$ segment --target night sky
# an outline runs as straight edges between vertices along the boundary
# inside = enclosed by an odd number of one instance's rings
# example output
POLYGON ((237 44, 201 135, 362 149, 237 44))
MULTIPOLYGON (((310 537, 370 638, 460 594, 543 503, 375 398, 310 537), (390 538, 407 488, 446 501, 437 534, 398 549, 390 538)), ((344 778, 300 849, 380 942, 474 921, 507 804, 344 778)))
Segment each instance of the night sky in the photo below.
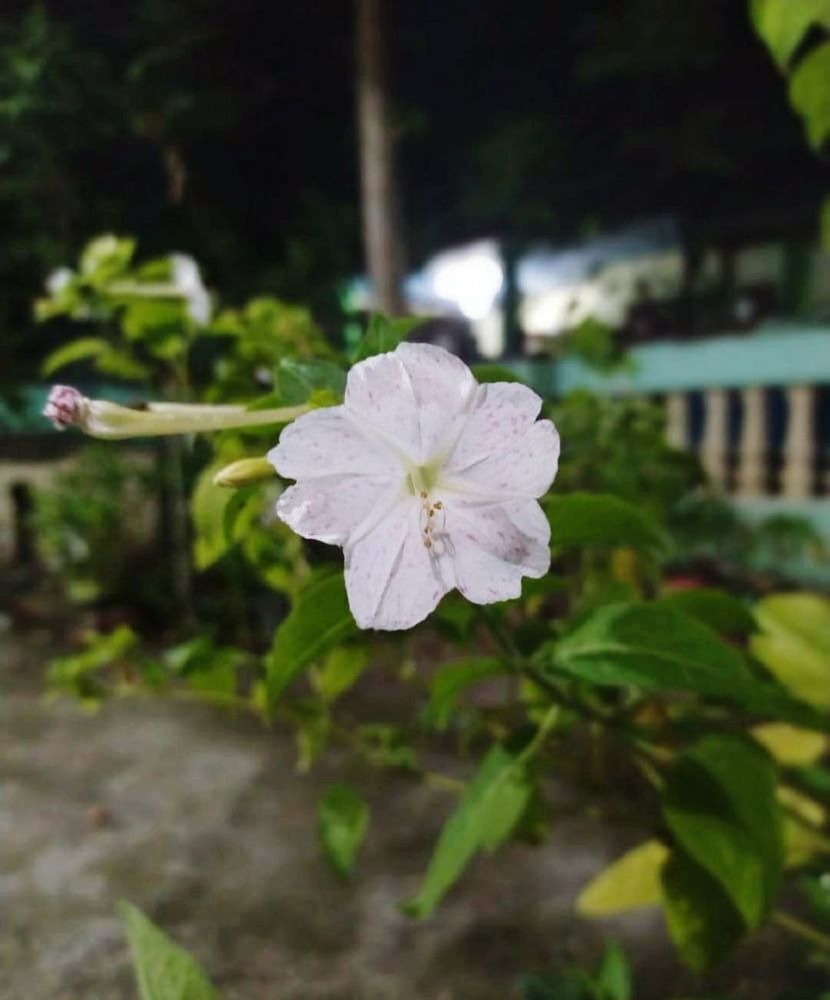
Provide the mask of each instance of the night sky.
MULTIPOLYGON (((511 234, 554 242, 668 211, 736 238, 806 231, 829 173, 807 147, 800 122, 787 105, 785 85, 751 28, 744 0, 584 0, 578 4, 545 0, 444 0, 440 3, 393 0, 388 19, 392 91, 410 263, 468 236, 511 234)), ((337 280, 361 268, 354 113, 353 6, 345 0, 185 0, 166 4, 152 0, 50 0, 47 10, 100 65, 80 82, 78 146, 65 156, 65 172, 76 189, 59 246, 75 245, 104 228, 136 233, 148 254, 175 248, 193 252, 204 262, 211 282, 237 296, 267 287, 284 295, 314 301, 337 280), (170 204, 161 150, 173 143, 187 167, 182 201, 170 204)))

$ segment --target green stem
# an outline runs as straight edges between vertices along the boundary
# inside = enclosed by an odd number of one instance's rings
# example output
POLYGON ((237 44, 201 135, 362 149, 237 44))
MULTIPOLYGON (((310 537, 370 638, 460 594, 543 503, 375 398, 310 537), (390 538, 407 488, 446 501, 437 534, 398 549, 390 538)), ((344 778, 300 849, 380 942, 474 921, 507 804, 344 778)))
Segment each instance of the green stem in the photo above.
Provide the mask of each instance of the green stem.
POLYGON ((830 936, 795 917, 782 911, 775 911, 772 916, 773 921, 796 936, 826 951, 830 951, 830 936))

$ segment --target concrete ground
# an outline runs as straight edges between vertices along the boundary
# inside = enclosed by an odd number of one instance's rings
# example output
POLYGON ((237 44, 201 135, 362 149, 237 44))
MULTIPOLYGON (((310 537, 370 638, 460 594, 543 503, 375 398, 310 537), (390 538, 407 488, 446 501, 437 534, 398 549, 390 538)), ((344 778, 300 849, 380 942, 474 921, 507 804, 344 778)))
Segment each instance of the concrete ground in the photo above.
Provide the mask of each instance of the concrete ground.
POLYGON ((372 805, 372 825, 352 883, 341 881, 325 866, 315 840, 315 803, 323 785, 342 776, 334 759, 309 776, 298 776, 290 735, 265 731, 257 723, 197 706, 151 700, 114 703, 91 715, 69 702, 45 702, 40 693, 43 654, 32 639, 21 642, 7 636, 0 640, 0 993, 3 1000, 125 1000, 137 997, 115 901, 130 899, 196 955, 226 1000, 504 1000, 515 995, 515 980, 522 970, 550 970, 570 955, 593 962, 611 933, 632 951, 638 983, 636 1000, 727 995, 734 1000, 768 1000, 799 978, 813 984, 800 947, 769 931, 743 950, 705 984, 696 982, 676 963, 658 912, 646 911, 604 925, 575 918, 572 901, 586 880, 637 838, 636 832, 610 829, 586 817, 554 819, 552 837, 542 848, 514 844, 476 862, 432 919, 413 923, 397 906, 414 893, 452 795, 393 775, 361 774, 355 780, 372 805))

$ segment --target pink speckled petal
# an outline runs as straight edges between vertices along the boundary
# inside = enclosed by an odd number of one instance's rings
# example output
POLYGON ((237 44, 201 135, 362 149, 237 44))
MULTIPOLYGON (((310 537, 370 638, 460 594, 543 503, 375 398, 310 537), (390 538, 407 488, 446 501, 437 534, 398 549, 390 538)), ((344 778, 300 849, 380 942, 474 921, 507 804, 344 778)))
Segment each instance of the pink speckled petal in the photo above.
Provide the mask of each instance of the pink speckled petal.
POLYGON ((550 420, 543 420, 535 423, 513 444, 508 448, 489 455, 452 476, 453 488, 462 492, 469 491, 470 496, 481 495, 497 500, 502 497, 506 500, 512 498, 537 498, 546 493, 553 481, 557 472, 560 447, 558 431, 550 420))
POLYGON ((283 492, 277 501, 277 515, 302 537, 318 540, 329 544, 344 545, 352 533, 367 517, 390 490, 400 488, 385 477, 334 475, 302 480, 283 492))
POLYGON ((537 579, 546 573, 550 564, 550 530, 547 519, 535 500, 515 501, 501 505, 477 505, 455 499, 447 499, 446 527, 454 554, 454 569, 457 587, 464 597, 476 604, 486 604, 518 597, 521 593, 521 580, 524 575, 537 579))
POLYGON ((423 464, 432 458, 446 439, 454 439, 458 432, 458 423, 463 420, 476 387, 472 374, 465 364, 444 349, 432 345, 403 343, 393 352, 368 358, 354 366, 348 376, 345 404, 359 419, 394 441, 414 465, 423 464))
POLYGON ((350 608, 359 627, 366 629, 398 630, 411 628, 425 619, 435 608, 445 593, 452 588, 454 581, 451 562, 447 553, 440 556, 432 555, 423 543, 421 523, 421 503, 407 494, 370 531, 345 547, 345 578, 350 608))
POLYGON ((538 395, 526 386, 518 383, 494 383, 480 385, 476 390, 465 426, 446 464, 447 471, 457 473, 493 453, 505 450, 518 442, 538 417, 542 401, 538 395))
POLYGON ((268 453, 267 457, 281 476, 294 479, 316 478, 345 474, 357 474, 379 476, 400 476, 402 467, 393 452, 351 417, 344 406, 336 406, 312 411, 301 416, 283 429, 277 446, 268 453))

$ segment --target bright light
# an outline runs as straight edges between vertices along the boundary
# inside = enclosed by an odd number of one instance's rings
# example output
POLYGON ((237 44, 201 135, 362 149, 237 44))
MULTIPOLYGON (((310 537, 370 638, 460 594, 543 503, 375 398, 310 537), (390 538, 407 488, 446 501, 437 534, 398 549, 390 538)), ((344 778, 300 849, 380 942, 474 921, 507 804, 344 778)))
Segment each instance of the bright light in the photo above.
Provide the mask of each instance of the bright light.
POLYGON ((443 255, 435 261, 432 270, 432 285, 435 293, 439 298, 454 303, 465 317, 471 320, 482 320, 490 313, 503 284, 503 270, 498 260, 478 250, 471 252, 462 251, 443 255))

